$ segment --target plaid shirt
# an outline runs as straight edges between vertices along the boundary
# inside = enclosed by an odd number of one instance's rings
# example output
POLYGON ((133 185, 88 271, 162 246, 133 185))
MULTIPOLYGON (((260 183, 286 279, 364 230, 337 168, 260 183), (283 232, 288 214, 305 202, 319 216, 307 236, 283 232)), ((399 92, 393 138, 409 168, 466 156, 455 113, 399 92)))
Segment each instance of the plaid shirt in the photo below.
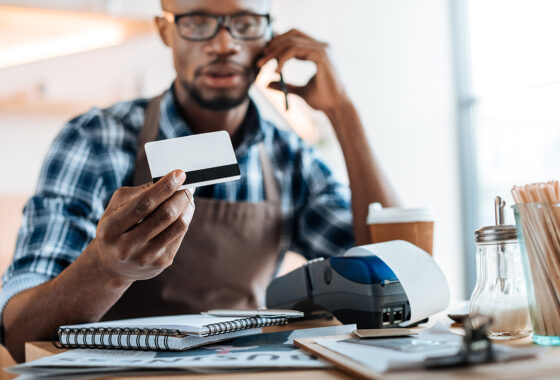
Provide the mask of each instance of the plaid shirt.
MULTIPOLYGON (((123 186, 131 186, 133 176, 138 136, 144 121, 144 113, 149 99, 139 99, 132 101, 119 103, 106 109, 92 109, 67 123, 54 141, 44 163, 35 195, 26 204, 12 264, 3 275, 0 296, 0 314, 11 297, 20 292, 45 282, 55 277, 77 258, 95 236, 97 224, 114 191, 123 186)), ((244 139, 235 151, 242 175, 240 180, 198 189, 196 195, 231 201, 259 202, 266 199, 257 144, 263 142, 270 157, 276 179, 280 187, 283 222, 281 245, 282 251, 292 250, 301 253, 309 259, 340 254, 352 246, 354 242, 349 188, 336 181, 328 168, 318 157, 314 149, 306 145, 292 132, 278 129, 268 121, 261 119, 252 101, 243 126, 245 133, 244 139)), ((160 133, 158 139, 164 139, 185 136, 192 133, 178 113, 172 91, 168 90, 162 100, 160 110, 160 133)))

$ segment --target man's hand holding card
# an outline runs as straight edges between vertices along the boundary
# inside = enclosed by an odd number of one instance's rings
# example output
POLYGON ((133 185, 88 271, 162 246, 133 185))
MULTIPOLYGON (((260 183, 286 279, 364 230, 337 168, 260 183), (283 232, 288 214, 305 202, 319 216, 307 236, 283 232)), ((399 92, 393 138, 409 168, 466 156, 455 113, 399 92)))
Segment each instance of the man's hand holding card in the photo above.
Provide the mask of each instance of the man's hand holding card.
POLYGON ((122 187, 115 192, 98 225, 96 237, 87 249, 97 256, 96 260, 110 277, 126 283, 155 277, 171 264, 192 219, 195 210, 193 195, 195 187, 239 179, 241 175, 230 138, 226 131, 195 135, 148 143, 145 147, 153 182, 134 187, 122 187))

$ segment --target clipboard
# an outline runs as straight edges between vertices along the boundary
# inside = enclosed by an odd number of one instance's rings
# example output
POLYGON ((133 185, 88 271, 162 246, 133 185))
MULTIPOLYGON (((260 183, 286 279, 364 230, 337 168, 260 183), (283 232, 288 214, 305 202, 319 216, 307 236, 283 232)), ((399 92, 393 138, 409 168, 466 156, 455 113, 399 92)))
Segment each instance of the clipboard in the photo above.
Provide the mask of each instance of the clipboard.
POLYGON ((327 339, 331 338, 342 339, 346 339, 356 337, 350 334, 344 335, 306 338, 300 338, 294 339, 295 346, 313 355, 332 363, 335 367, 349 374, 354 377, 369 379, 377 379, 382 378, 383 374, 376 372, 369 368, 345 356, 321 346, 315 342, 318 339, 327 339))
MULTIPOLYGON (((529 359, 491 363, 472 366, 451 368, 438 370, 431 370, 420 368, 412 371, 405 369, 399 371, 380 373, 350 358, 333 351, 316 343, 317 339, 348 339, 356 336, 350 334, 343 335, 293 339, 295 346, 334 365, 338 369, 355 378, 374 379, 394 379, 413 378, 425 380, 433 380, 437 379, 448 380, 452 378, 481 378, 497 380, 507 378, 525 378, 558 377, 558 358, 560 354, 560 348, 553 348, 533 358, 529 359)), ((506 345, 516 347, 533 346, 529 337, 506 345)))

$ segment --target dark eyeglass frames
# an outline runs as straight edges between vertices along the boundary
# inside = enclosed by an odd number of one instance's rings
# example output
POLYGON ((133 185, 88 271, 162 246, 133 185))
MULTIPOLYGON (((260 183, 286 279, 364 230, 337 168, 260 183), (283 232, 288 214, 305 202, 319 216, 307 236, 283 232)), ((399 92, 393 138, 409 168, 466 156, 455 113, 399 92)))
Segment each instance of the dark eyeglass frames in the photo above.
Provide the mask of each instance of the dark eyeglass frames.
POLYGON ((264 37, 270 25, 271 19, 270 14, 264 14, 242 13, 230 15, 216 15, 199 12, 180 14, 174 14, 164 10, 164 17, 171 22, 175 22, 179 35, 183 38, 190 41, 205 41, 213 39, 219 32, 222 27, 226 28, 231 35, 236 39, 243 40, 256 40, 264 37))

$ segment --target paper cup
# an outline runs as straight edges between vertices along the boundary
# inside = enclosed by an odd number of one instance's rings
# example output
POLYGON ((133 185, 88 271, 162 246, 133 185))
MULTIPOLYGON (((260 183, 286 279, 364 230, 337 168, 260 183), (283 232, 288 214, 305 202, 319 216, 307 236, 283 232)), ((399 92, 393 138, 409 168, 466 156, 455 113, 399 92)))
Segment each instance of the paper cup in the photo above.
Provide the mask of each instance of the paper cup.
POLYGON ((369 227, 371 242, 377 243, 395 240, 405 240, 417 246, 432 255, 433 251, 433 236, 435 217, 433 210, 429 208, 379 208, 379 204, 370 204, 367 222, 369 227))

